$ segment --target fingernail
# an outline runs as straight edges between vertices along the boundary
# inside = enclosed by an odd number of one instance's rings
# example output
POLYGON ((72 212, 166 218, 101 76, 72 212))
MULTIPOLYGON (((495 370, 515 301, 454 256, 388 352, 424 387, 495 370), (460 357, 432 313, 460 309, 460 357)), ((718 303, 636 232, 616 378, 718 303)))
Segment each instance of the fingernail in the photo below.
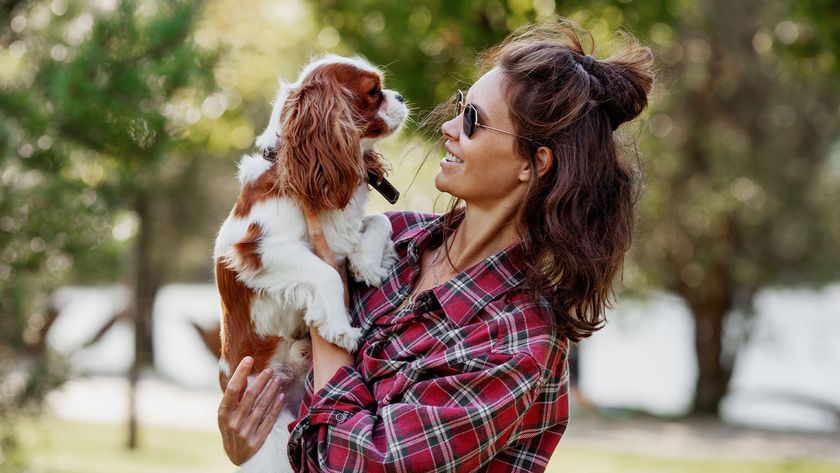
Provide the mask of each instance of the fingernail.
POLYGON ((245 356, 247 357, 243 358, 242 363, 243 365, 248 366, 252 365, 254 359, 249 356, 245 356))
POLYGON ((267 374, 265 375, 273 376, 273 371, 271 368, 267 368, 263 370, 262 374, 267 374))

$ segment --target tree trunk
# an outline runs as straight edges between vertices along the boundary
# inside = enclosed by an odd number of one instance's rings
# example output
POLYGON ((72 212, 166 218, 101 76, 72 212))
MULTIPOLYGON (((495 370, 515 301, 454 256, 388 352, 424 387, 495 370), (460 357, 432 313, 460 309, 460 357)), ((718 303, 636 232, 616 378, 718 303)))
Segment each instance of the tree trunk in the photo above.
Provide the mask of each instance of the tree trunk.
POLYGON ((129 449, 136 449, 138 445, 137 394, 137 386, 141 372, 145 368, 152 365, 153 361, 152 328, 152 309, 155 295, 158 288, 159 280, 154 270, 151 251, 153 247, 153 233, 151 229, 151 221, 150 208, 147 191, 139 188, 135 197, 135 209, 138 219, 138 230, 135 257, 135 271, 133 285, 134 300, 133 309, 135 335, 134 360, 129 373, 129 429, 127 445, 129 449))
POLYGON ((682 286, 680 291, 688 304, 693 316, 695 327, 695 351, 697 359, 698 375, 695 391, 695 397, 691 414, 717 416, 720 403, 727 392, 732 370, 731 360, 725 360, 722 355, 723 325, 726 314, 733 308, 732 288, 728 288, 725 263, 718 261, 713 264, 702 287, 692 289, 682 286))
POLYGON ((695 397, 692 414, 717 416, 719 405, 726 393, 731 371, 722 364, 722 331, 725 309, 721 307, 692 307, 695 325, 695 350, 697 358, 698 374, 695 391, 695 397))

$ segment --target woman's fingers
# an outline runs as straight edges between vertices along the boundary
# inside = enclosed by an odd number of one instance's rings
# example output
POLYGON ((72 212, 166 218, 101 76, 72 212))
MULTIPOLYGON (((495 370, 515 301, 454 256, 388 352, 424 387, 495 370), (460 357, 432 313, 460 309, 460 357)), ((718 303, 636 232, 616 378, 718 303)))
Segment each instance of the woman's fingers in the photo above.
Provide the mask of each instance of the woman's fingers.
POLYGON ((285 394, 281 393, 273 397, 273 401, 269 410, 265 416, 264 419, 257 429, 253 436, 255 444, 260 445, 264 442, 277 420, 285 404, 285 394))
MULTIPOLYGON (((264 419, 264 415, 273 402, 280 385, 278 378, 272 378, 267 382, 259 396, 257 401, 252 410, 248 413, 242 426, 239 431, 243 437, 250 437, 257 427, 264 419)), ((251 443, 250 438, 248 443, 251 443)))
POLYGON ((225 450, 229 457, 236 465, 240 465, 252 457, 265 441, 280 413, 284 404, 282 394, 277 395, 283 385, 282 381, 273 377, 272 369, 265 369, 249 383, 248 378, 254 360, 250 357, 246 357, 235 370, 225 390, 219 409, 219 424, 225 450))
POLYGON ((235 429, 240 430, 240 434, 247 418, 254 406, 259 395, 263 390, 268 381, 271 379, 272 371, 267 368, 260 373, 247 388, 235 411, 230 427, 235 429))
POLYGON ((247 376, 253 363, 253 358, 249 357, 245 357, 239 364, 230 379, 224 393, 220 406, 220 414, 234 410, 237 406, 241 395, 247 384, 247 376))

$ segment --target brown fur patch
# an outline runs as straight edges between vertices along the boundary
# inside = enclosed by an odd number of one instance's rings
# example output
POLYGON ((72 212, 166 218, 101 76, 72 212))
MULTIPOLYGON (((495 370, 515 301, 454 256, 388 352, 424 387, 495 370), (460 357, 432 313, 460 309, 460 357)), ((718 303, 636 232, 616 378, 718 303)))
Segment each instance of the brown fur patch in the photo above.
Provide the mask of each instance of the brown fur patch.
POLYGON ((234 244, 234 248, 246 268, 253 271, 259 270, 262 266, 261 260, 261 256, 259 252, 259 246, 262 240, 262 228, 260 224, 256 223, 251 223, 248 227, 246 234, 240 241, 234 244))
POLYGON ((333 78, 345 87, 350 90, 353 96, 353 107, 361 122, 358 124, 363 138, 374 138, 384 135, 388 130, 385 121, 378 116, 378 112, 385 99, 381 89, 382 85, 381 77, 373 72, 360 69, 350 64, 329 64, 318 69, 317 73, 333 78), (379 93, 372 95, 370 94, 375 88, 379 93))
POLYGON ((268 199, 281 197, 284 195, 281 186, 278 186, 277 163, 273 163, 270 168, 255 180, 244 185, 233 210, 234 217, 243 218, 247 216, 255 204, 268 199))
POLYGON ((327 210, 342 209, 349 203, 364 174, 364 166, 362 162, 359 125, 355 123, 350 94, 331 79, 320 79, 304 82, 300 88, 291 92, 282 113, 281 139, 278 148, 279 175, 285 192, 306 209, 316 213, 327 210))
MULTIPOLYGON (((218 259, 216 263, 216 279, 222 305, 221 358, 227 362, 232 372, 245 356, 252 356, 255 360, 250 374, 256 374, 265 369, 273 356, 281 337, 263 337, 257 334, 251 317, 251 306, 254 296, 254 291, 238 280, 234 271, 227 267, 222 259, 218 259)), ((229 380, 224 374, 220 372, 220 384, 223 391, 229 380)))

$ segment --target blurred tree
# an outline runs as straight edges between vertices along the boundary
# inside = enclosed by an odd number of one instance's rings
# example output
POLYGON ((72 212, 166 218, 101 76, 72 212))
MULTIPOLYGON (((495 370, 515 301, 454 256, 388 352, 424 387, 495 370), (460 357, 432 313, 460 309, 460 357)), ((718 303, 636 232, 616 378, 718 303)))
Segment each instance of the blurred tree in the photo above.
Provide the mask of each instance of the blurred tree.
MULTIPOLYGON (((75 274, 80 282, 112 277, 116 274, 119 246, 110 236, 111 228, 107 205, 87 183, 98 175, 86 153, 57 138, 47 120, 47 115, 52 106, 50 102, 37 104, 26 91, 35 81, 35 60, 30 62, 29 56, 47 56, 42 40, 26 31, 35 29, 20 13, 30 11, 29 2, 5 2, 0 15, 0 115, 3 125, 0 129, 0 470, 15 471, 25 468, 25 460, 16 449, 15 421, 19 416, 36 414, 40 411, 45 394, 64 380, 66 368, 60 358, 45 350, 45 334, 57 314, 47 294, 70 275, 75 274)), ((42 5, 36 18, 41 22, 50 15, 49 5, 42 5)))
POLYGON ((134 296, 131 314, 135 324, 135 358, 129 377, 132 387, 129 446, 137 446, 133 391, 141 369, 152 362, 151 311, 155 293, 165 277, 169 261, 163 248, 177 243, 177 224, 190 225, 189 198, 182 195, 195 185, 189 170, 198 154, 184 138, 187 122, 178 105, 211 86, 215 53, 197 48, 189 39, 202 4, 194 2, 138 2, 126 0, 97 12, 88 5, 60 1, 23 3, 16 8, 3 38, 14 56, 1 58, 15 65, 18 75, 4 78, 0 107, 5 124, 0 140, 5 150, 2 177, 14 186, 2 193, 4 266, 0 268, 0 277, 14 275, 15 282, 2 292, 3 313, 9 312, 16 330, 3 338, 14 341, 24 324, 32 323, 32 293, 19 291, 43 290, 57 281, 44 280, 40 273, 45 267, 60 276, 74 275, 74 281, 112 280, 119 275, 129 280, 134 296), (133 246, 127 275, 118 265, 128 244, 133 246), (160 205, 174 189, 182 205, 160 205), (28 288, 24 273, 42 284, 28 288))
MULTIPOLYGON (((451 98, 458 87, 463 87, 473 79, 474 61, 477 52, 498 42, 513 28, 552 12, 554 1, 514 1, 508 2, 476 0, 449 2, 430 0, 409 0, 397 2, 381 2, 373 0, 353 0, 349 1, 328 0, 311 3, 323 26, 318 35, 319 44, 326 49, 335 49, 340 52, 363 54, 389 73, 389 86, 401 91, 411 104, 423 111, 428 111, 435 105, 451 98)), ((577 5, 585 2, 570 2, 577 5)))
POLYGON ((698 375, 693 413, 715 415, 728 387, 739 338, 725 336, 724 325, 737 326, 738 314, 748 314, 757 289, 773 285, 818 284, 838 278, 840 170, 830 148, 838 139, 837 57, 840 41, 835 27, 839 9, 834 2, 820 0, 760 2, 756 0, 733 2, 724 0, 587 2, 526 0, 441 2, 437 0, 393 2, 356 1, 317 1, 315 9, 324 26, 318 37, 322 47, 356 51, 385 66, 397 86, 422 112, 447 99, 458 83, 474 79, 473 61, 476 52, 503 39, 513 27, 554 12, 584 24, 593 32, 602 49, 612 30, 620 28, 635 34, 653 47, 662 69, 640 143, 646 172, 646 190, 640 208, 640 228, 624 278, 629 287, 663 287, 680 295, 687 303, 695 320, 698 375))
POLYGON ((839 278, 837 243, 840 239, 840 212, 836 204, 840 195, 840 172, 831 152, 838 139, 838 83, 832 49, 804 47, 815 39, 799 33, 818 26, 826 10, 815 2, 813 10, 801 18, 791 16, 792 2, 703 0, 674 7, 675 22, 651 24, 648 37, 657 46, 667 93, 658 96, 647 124, 651 133, 644 138, 648 187, 642 206, 642 224, 633 257, 647 283, 662 285, 684 297, 695 319, 695 341, 699 372, 694 403, 695 413, 715 414, 727 390, 740 340, 725 333, 750 313, 754 295, 760 288, 777 285, 821 284, 839 278))

